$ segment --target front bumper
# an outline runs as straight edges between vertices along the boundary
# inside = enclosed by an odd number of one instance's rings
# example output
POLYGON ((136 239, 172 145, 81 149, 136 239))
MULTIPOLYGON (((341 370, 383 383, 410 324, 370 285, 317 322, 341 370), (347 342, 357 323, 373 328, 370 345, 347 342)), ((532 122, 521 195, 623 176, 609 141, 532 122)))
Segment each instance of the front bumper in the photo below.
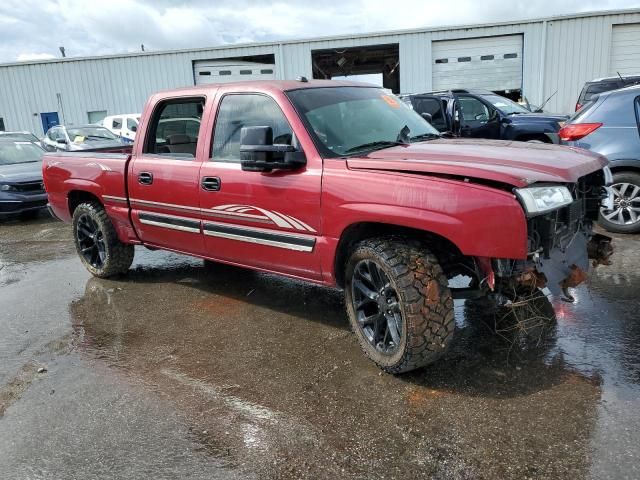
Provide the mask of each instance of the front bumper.
POLYGON ((537 281, 543 283, 555 295, 563 293, 568 297, 567 288, 575 287, 587 280, 590 267, 609 263, 609 258, 613 252, 611 238, 598 234, 589 237, 584 231, 578 231, 566 245, 553 248, 549 253, 548 258, 537 257, 534 261, 535 269, 535 274, 545 276, 537 281))
POLYGON ((7 217, 45 208, 47 205, 47 193, 42 193, 40 194, 31 194, 27 195, 17 194, 5 194, 0 197, 0 217, 7 217))

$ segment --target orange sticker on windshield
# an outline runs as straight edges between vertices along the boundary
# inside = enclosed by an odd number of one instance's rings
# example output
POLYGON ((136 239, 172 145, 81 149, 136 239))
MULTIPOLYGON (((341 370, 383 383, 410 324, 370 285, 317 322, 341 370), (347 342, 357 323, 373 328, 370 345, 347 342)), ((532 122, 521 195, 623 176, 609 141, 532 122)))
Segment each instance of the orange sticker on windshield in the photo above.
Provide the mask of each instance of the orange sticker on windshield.
POLYGON ((388 95, 382 95, 381 98, 389 105, 394 108, 399 108, 400 105, 399 104, 396 99, 388 95))

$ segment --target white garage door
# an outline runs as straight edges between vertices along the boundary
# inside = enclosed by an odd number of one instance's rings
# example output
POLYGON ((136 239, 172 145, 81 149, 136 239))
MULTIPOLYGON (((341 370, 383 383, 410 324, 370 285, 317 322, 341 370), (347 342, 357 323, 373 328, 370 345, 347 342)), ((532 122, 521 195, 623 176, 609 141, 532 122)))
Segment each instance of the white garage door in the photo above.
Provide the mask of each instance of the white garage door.
POLYGON ((195 85, 201 85, 215 83, 225 83, 249 80, 271 80, 275 79, 275 65, 271 64, 265 64, 236 60, 209 60, 207 61, 198 61, 194 63, 194 69, 195 85))
POLYGON ((626 74, 640 74, 640 24, 628 24, 626 25, 614 25, 612 32, 611 57, 611 75, 615 75, 619 72, 623 76, 626 74))
POLYGON ((522 35, 509 35, 468 39, 441 41, 433 41, 432 46, 432 56, 433 90, 445 90, 457 88, 475 88, 495 91, 512 90, 520 90, 522 85, 522 35))

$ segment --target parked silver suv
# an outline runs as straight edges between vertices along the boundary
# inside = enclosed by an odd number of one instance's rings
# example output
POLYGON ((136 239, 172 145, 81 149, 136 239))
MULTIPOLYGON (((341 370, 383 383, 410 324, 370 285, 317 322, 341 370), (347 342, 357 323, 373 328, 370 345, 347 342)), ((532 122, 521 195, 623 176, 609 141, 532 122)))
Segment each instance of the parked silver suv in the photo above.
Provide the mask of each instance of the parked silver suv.
POLYGON ((633 233, 640 232, 640 85, 602 93, 594 98, 571 117, 559 132, 561 143, 565 145, 587 149, 603 155, 608 158, 613 175, 613 185, 614 201, 610 208, 602 208, 600 216, 600 224, 609 231, 621 233, 633 233))

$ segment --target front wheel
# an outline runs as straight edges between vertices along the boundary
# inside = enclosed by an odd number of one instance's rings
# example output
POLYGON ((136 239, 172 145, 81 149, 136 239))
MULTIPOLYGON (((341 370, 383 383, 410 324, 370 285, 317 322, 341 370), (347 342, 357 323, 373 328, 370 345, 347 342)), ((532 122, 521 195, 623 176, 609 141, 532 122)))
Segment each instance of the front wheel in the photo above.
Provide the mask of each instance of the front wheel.
POLYGON ((613 174, 613 184, 611 185, 614 195, 614 205, 612 210, 604 208, 601 209, 599 222, 603 228, 611 232, 620 233, 635 233, 640 232, 640 174, 633 172, 617 172, 613 174))
POLYGON ((81 204, 75 209, 72 222, 76 249, 82 262, 90 273, 97 277, 104 278, 126 272, 132 264, 134 256, 134 246, 122 243, 119 239, 111 221, 102 206, 96 202, 87 202, 81 204))
POLYGON ((392 238, 379 238, 364 241, 357 245, 347 264, 345 293, 347 311, 352 328, 364 352, 381 368, 390 373, 402 373, 433 363, 446 351, 453 337, 454 327, 453 302, 447 281, 436 259, 419 243, 404 239, 392 238))

